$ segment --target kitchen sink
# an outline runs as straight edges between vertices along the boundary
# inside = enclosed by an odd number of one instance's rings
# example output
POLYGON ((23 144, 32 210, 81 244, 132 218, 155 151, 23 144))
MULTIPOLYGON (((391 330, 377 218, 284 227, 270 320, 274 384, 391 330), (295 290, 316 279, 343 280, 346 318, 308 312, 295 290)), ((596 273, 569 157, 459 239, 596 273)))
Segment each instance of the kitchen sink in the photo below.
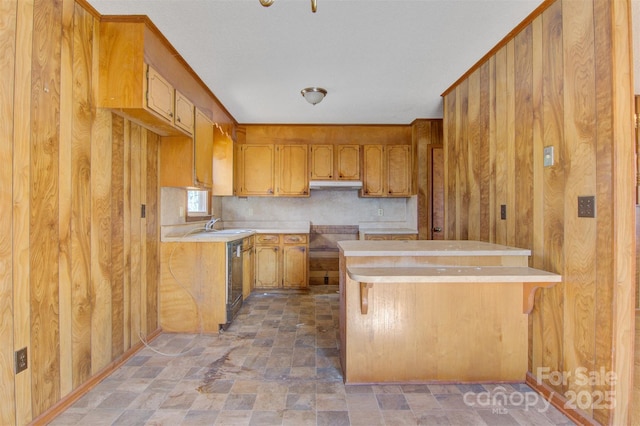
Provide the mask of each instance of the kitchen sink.
POLYGON ((207 231, 215 235, 232 235, 244 233, 249 232, 253 232, 253 230, 247 229, 226 229, 222 230, 219 230, 207 231))

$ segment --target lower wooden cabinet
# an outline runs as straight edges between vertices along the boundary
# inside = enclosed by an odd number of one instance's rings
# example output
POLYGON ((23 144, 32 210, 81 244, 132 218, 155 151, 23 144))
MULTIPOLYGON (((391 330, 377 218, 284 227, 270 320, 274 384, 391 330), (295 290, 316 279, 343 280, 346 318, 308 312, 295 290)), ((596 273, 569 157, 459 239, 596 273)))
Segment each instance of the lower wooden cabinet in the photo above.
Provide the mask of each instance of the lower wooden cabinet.
POLYGON ((257 234, 255 250, 255 288, 304 288, 308 286, 308 236, 304 234, 257 234))

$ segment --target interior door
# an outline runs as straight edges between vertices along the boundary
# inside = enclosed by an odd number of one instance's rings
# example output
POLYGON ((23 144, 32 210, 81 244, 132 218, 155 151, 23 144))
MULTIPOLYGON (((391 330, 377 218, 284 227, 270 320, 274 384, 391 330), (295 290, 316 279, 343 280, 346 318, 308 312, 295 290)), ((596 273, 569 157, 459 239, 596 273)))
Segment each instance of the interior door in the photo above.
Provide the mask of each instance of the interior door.
POLYGON ((429 202, 430 231, 431 239, 436 240, 444 240, 444 154, 442 145, 429 145, 428 157, 429 165, 429 175, 430 181, 428 186, 430 194, 428 198, 429 202))

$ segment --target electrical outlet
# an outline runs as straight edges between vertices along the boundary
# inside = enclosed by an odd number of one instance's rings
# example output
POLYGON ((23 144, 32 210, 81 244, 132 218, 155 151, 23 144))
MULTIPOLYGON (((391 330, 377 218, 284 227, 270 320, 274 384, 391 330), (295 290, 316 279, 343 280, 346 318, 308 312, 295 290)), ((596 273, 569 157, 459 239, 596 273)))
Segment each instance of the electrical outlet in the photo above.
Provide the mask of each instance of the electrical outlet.
POLYGON ((506 220, 507 210, 507 206, 504 204, 503 203, 500 207, 500 216, 501 220, 506 220))
POLYGON ((595 218, 595 196, 578 196, 578 217, 595 218))
POLYGON ((378 216, 383 216, 384 214, 384 212, 382 208, 379 208, 378 211, 378 216))
POLYGON ((28 362, 27 347, 25 347, 15 352, 15 373, 17 374, 27 369, 28 365, 28 362))

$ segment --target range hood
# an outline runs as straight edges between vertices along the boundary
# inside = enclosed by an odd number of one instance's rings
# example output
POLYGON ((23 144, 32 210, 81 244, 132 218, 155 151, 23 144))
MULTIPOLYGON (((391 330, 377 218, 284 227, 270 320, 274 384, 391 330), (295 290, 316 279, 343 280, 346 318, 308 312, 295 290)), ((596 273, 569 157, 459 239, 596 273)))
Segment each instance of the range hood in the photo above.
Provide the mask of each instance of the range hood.
POLYGON ((362 188, 362 181, 350 181, 328 180, 310 180, 309 183, 309 188, 313 190, 357 190, 362 188))

